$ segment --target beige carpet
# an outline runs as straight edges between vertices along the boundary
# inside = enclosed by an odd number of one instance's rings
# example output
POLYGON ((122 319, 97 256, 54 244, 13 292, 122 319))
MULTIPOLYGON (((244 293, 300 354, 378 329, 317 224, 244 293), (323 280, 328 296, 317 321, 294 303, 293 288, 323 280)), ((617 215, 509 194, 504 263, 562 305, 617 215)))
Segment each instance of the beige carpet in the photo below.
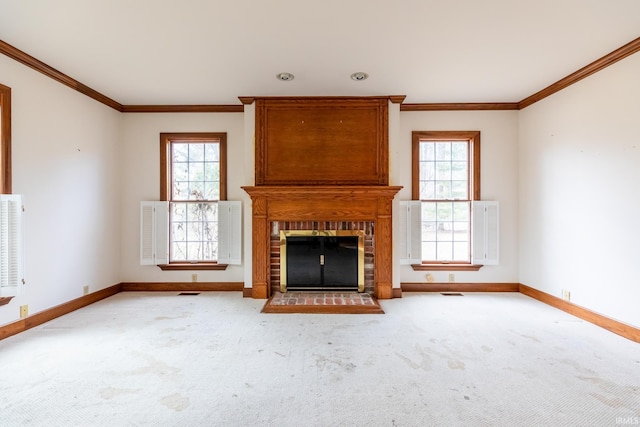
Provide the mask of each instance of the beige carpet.
POLYGON ((640 419, 640 345, 516 293, 445 296, 438 294, 407 294, 401 299, 381 301, 385 315, 260 314, 264 301, 243 299, 239 293, 205 293, 195 296, 179 296, 175 293, 123 293, 0 342, 0 426, 473 426, 609 426, 637 424, 640 419))

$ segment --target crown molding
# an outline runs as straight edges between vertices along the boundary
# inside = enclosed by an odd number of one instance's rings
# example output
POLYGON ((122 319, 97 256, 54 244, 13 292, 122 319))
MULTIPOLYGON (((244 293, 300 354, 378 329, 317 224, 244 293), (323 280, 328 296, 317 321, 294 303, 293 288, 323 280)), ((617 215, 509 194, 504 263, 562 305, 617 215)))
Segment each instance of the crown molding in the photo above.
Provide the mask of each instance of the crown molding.
POLYGON ((639 37, 616 50, 604 56, 575 72, 532 95, 524 99, 518 103, 518 109, 523 109, 583 79, 602 70, 603 69, 639 51, 640 51, 640 37, 639 37))
POLYGON ((204 113, 228 113, 244 112, 244 105, 123 105, 120 111, 124 113, 204 113))
POLYGON ((406 104, 401 104, 400 111, 458 111, 481 110, 518 110, 518 103, 408 103, 406 104))
POLYGON ((118 111, 122 111, 122 105, 116 101, 100 93, 50 66, 26 53, 5 42, 0 39, 0 53, 1 53, 59 82, 93 99, 118 111))

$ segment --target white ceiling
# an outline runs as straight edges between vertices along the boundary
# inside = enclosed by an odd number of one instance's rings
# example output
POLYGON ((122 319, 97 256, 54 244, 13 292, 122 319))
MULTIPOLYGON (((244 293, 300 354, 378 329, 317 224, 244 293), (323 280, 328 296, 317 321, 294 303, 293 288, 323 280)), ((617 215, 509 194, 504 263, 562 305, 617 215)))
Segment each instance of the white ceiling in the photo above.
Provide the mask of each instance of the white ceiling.
POLYGON ((475 102, 518 102, 640 36, 640 0, 144 0, 0 0, 0 39, 122 104, 239 104, 238 96, 319 95, 407 95, 406 103, 475 102), (279 82, 274 75, 285 71, 295 74, 293 82, 279 82), (351 72, 365 71, 371 76, 367 81, 351 81, 351 72))

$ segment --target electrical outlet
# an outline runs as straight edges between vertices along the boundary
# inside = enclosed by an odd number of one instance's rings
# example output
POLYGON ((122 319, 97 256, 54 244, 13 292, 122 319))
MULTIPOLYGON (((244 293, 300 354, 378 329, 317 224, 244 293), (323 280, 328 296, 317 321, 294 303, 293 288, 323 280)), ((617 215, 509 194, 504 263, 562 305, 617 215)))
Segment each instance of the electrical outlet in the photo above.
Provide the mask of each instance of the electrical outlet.
POLYGON ((562 290, 562 299, 565 301, 569 302, 570 300, 570 291, 566 290, 562 290))
POLYGON ((198 280, 197 274, 193 273, 195 274, 192 274, 192 282, 197 282, 198 280))
POLYGON ((24 305, 20 306, 20 318, 24 318, 28 316, 28 305, 24 305))
POLYGON ((90 286, 86 285, 84 286, 83 287, 83 295, 87 295, 89 292, 89 287, 90 286))
POLYGON ((449 275, 449 282, 455 282, 455 274, 451 273, 449 275))

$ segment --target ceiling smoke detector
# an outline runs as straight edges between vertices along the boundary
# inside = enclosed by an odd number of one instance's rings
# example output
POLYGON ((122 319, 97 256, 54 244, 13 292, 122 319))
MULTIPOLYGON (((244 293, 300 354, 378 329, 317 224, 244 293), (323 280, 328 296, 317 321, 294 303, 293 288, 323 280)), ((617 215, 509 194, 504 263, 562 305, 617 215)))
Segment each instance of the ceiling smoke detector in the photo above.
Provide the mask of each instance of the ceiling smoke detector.
POLYGON ((290 73, 283 72, 276 75, 276 78, 281 81, 290 81, 294 79, 294 75, 290 73))
POLYGON ((367 73, 363 72, 355 72, 350 76, 352 80, 359 81, 366 80, 369 76, 367 73))

